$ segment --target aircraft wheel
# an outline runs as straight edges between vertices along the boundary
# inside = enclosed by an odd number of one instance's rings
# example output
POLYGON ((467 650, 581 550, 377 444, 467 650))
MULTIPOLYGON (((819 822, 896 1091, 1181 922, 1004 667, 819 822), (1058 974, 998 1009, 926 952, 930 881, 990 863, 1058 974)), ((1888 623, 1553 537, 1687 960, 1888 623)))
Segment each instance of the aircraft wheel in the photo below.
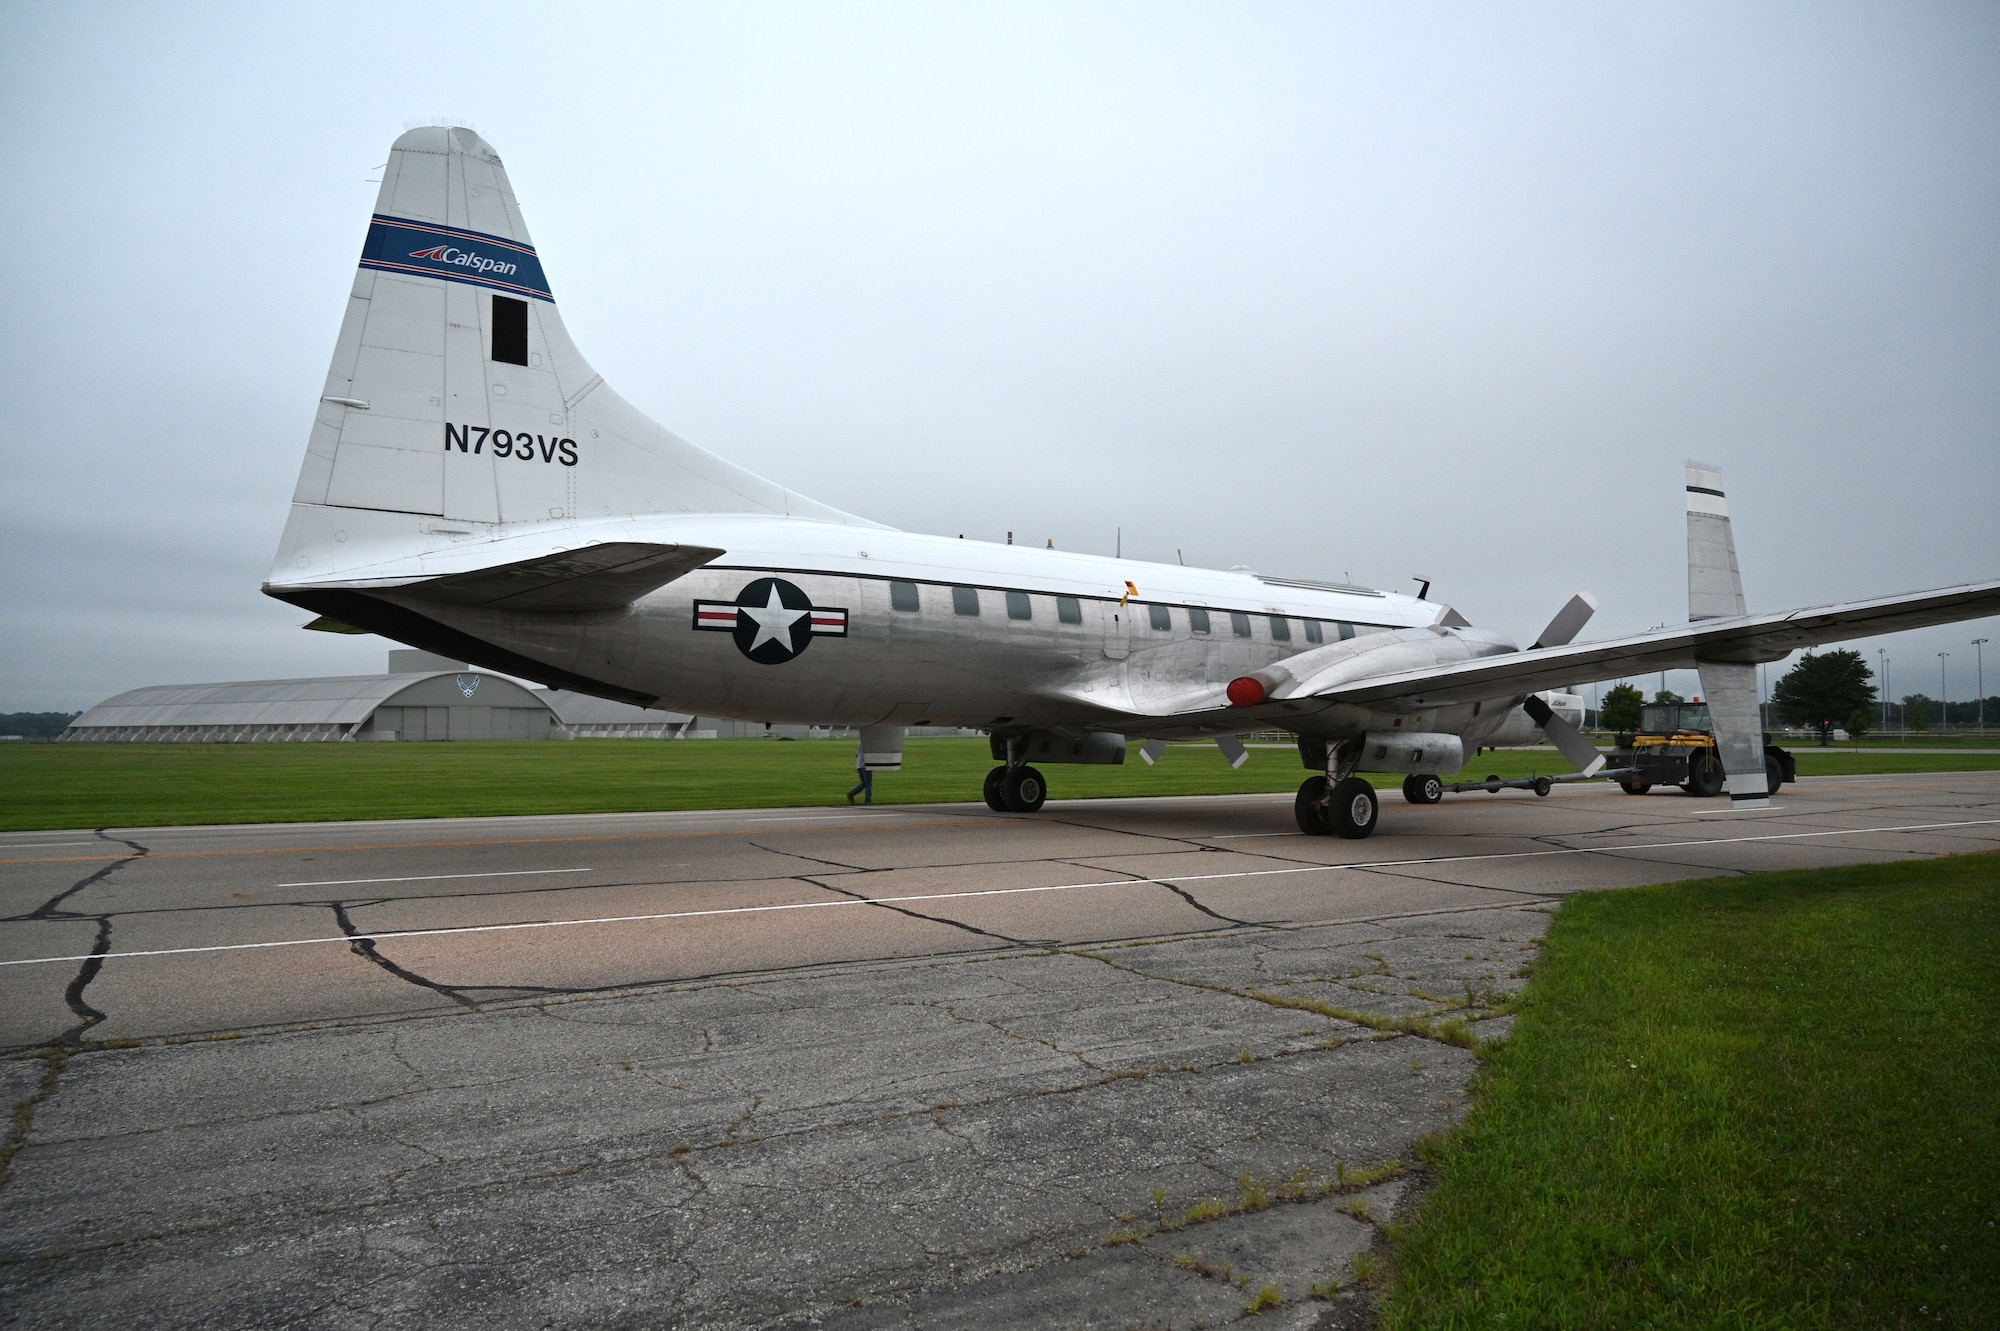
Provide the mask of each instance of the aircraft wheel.
POLYGON ((1326 776, 1313 776, 1301 784, 1295 800, 1295 818, 1302 833, 1315 836, 1328 835, 1333 831, 1327 807, 1330 784, 1326 776))
POLYGON ((1725 775, 1721 763, 1713 750, 1700 750, 1690 758, 1688 778, 1681 788, 1689 795, 1700 798, 1712 798, 1721 793, 1725 775))
POLYGON ((1008 769, 1002 765, 991 770, 984 780, 983 794, 988 807, 997 812, 1010 812, 1002 788, 1008 769))
POLYGON ((1378 820, 1379 806, 1375 790, 1366 780, 1358 777, 1348 777, 1333 785, 1329 801, 1332 830, 1339 836, 1349 839, 1363 839, 1374 831, 1378 820))
POLYGON ((1550 778, 1543 776, 1535 779, 1532 786, 1534 794, 1538 797, 1546 797, 1551 793, 1554 783, 1550 778))
POLYGON ((1029 813, 1038 811, 1044 804, 1047 793, 1045 779, 1037 769, 1025 765, 1003 773, 1002 793, 1008 807, 1012 812, 1029 813))
POLYGON ((1643 778, 1635 777, 1620 779, 1619 784, 1622 790, 1629 795, 1642 796, 1648 793, 1651 788, 1651 782, 1643 778))
POLYGON ((1487 793, 1497 793, 1502 789, 1500 777, 1496 774, 1490 774, 1485 778, 1484 785, 1487 793))
POLYGON ((1441 802, 1443 791, 1441 779, 1434 775, 1414 775, 1404 778, 1402 792, 1407 802, 1417 805, 1432 805, 1441 802))

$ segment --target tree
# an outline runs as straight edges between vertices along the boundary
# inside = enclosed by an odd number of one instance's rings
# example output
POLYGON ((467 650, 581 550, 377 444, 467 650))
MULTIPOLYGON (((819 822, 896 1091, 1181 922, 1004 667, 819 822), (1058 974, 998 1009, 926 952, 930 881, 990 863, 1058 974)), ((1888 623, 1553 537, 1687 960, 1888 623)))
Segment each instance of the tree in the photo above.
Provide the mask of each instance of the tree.
POLYGON ((1848 716, 1845 727, 1851 739, 1857 740, 1863 737, 1872 726, 1871 714, 1866 708, 1856 710, 1848 716))
POLYGON ((1842 649, 1823 653, 1808 652, 1776 684, 1772 694, 1782 717, 1791 723, 1815 726, 1819 731, 1821 745, 1827 745, 1832 729, 1855 711, 1867 708, 1877 696, 1866 661, 1858 651, 1842 649))
POLYGON ((1940 710, 1937 702, 1924 693, 1916 693, 1903 697, 1902 704, 1906 726, 1911 730, 1921 733, 1929 729, 1936 713, 1940 710))
POLYGON ((1622 682, 1605 693, 1602 700, 1600 716, 1601 723, 1605 729, 1614 731, 1635 730, 1640 722, 1643 696, 1638 688, 1622 682))
POLYGON ((1687 701, 1684 697, 1673 691, 1663 689, 1657 691, 1652 701, 1656 704, 1679 704, 1687 701))

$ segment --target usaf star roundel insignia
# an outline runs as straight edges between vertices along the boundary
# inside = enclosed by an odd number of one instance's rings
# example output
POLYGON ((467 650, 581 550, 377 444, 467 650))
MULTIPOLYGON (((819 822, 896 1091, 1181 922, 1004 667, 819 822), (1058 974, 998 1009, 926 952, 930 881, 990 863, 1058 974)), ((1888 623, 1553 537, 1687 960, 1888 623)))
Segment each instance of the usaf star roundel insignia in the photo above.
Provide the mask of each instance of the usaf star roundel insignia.
POLYGON ((814 636, 847 637, 847 610, 813 606, 805 591, 782 578, 759 578, 745 587, 734 602, 698 601, 694 602, 694 629, 731 633, 740 652, 758 664, 775 665, 790 661, 804 651, 814 636))

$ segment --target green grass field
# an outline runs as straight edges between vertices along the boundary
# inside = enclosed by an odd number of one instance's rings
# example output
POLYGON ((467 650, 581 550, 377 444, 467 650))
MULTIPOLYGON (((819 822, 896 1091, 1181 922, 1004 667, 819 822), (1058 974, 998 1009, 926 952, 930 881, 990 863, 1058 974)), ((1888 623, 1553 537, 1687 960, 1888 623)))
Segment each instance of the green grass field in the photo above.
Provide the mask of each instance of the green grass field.
POLYGON ((1474 1086, 1474 1111, 1463 1127, 1429 1152, 1440 1179, 1411 1222, 1393 1231, 1396 1259, 1385 1324, 1394 1331, 1443 1328, 2000 1327, 2000 1051, 1988 1024, 2000 993, 2000 854, 1701 881, 1578 896, 1561 908, 1526 993, 1513 1039, 1493 1052, 1474 1086))
MULTIPOLYGON (((821 805, 839 802, 854 781, 852 740, 786 741, 760 740, 395 744, 24 744, 0 746, 0 830, 821 805)), ((1054 798, 1293 791, 1306 775, 1291 748, 1254 747, 1244 768, 1232 771, 1211 744, 1176 745, 1150 769, 1133 755, 1123 767, 1052 766, 1047 771, 1054 798)), ((903 771, 876 777, 878 802, 918 803, 976 800, 991 759, 982 739, 911 739, 903 771)), ((1801 774, 2000 768, 2000 754, 1854 754, 1831 750, 1801 753, 1801 774)), ((1571 770, 1553 751, 1521 750, 1478 755, 1463 776, 1560 774, 1571 770)))

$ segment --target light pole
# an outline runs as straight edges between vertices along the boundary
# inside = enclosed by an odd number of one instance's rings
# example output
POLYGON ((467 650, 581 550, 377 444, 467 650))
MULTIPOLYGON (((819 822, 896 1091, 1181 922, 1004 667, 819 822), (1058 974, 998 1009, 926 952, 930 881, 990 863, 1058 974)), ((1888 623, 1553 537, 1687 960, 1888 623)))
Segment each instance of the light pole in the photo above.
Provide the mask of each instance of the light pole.
POLYGON ((1945 680, 1945 659, 1950 654, 1946 652, 1939 652, 1941 689, 1940 704, 1940 717, 1939 730, 1941 735, 1948 727, 1948 690, 1945 680))
POLYGON ((1882 682, 1883 708, 1883 729, 1885 733, 1890 729, 1889 708, 1889 688, 1887 658, 1886 650, 1878 647, 1878 656, 1880 663, 1880 669, 1879 676, 1882 682))
POLYGON ((1978 723, 1980 736, 1984 738, 1984 726, 1983 703, 1985 695, 1983 685, 1983 646, 1990 640, 1982 638, 1972 641, 1971 645, 1975 645, 1978 698, 1978 723))

